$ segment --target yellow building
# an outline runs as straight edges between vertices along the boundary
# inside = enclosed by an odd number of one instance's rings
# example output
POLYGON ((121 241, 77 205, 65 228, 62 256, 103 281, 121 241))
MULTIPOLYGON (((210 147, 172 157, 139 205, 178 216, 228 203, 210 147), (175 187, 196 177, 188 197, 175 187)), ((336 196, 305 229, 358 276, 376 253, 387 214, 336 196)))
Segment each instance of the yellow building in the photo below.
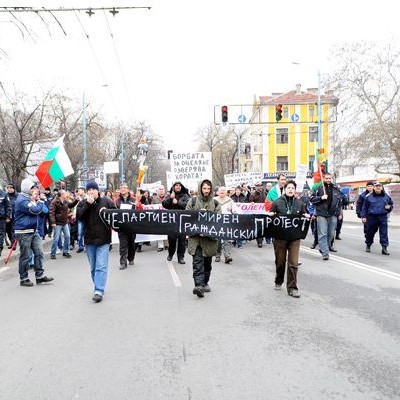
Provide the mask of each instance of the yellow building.
MULTIPOLYGON (((252 148, 251 157, 245 160, 245 171, 264 172, 266 179, 282 172, 294 177, 299 164, 307 166, 308 170, 312 171, 316 150, 318 146, 318 89, 309 89, 305 92, 301 92, 301 86, 296 84, 296 90, 285 93, 276 93, 269 96, 262 96, 254 103, 253 114, 250 121, 251 127, 250 131, 252 148), (276 105, 282 105, 282 118, 278 123, 276 119, 276 105)), ((321 145, 327 157, 329 156, 329 141, 331 125, 336 119, 336 107, 339 100, 328 92, 321 96, 322 117, 321 122, 321 145)))

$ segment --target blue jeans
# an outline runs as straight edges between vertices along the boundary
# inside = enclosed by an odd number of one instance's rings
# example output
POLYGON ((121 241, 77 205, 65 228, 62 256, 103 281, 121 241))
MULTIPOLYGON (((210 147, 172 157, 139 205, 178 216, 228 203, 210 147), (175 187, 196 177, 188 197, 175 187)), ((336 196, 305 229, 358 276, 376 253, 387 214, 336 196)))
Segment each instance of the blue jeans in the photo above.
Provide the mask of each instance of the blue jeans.
POLYGON ((82 221, 78 221, 78 248, 80 249, 84 249, 84 239, 83 241, 84 235, 84 229, 85 231, 84 222, 82 221))
POLYGON ((90 264, 92 280, 94 284, 94 291, 95 293, 103 295, 107 279, 108 271, 109 245, 107 242, 107 244, 99 245, 86 244, 86 253, 90 264))
POLYGON ((53 240, 51 248, 51 255, 56 255, 57 247, 61 233, 62 231, 64 235, 63 250, 63 254, 68 253, 69 253, 70 239, 70 235, 69 226, 70 225, 67 224, 63 225, 56 225, 53 230, 54 231, 53 240))
POLYGON ((30 263, 31 254, 33 253, 34 257, 34 269, 36 278, 40 278, 44 275, 43 262, 44 257, 42 247, 42 239, 36 231, 35 233, 31 233, 17 234, 15 236, 18 241, 20 248, 19 265, 19 269, 20 281, 24 281, 29 279, 28 275, 28 271, 30 263))
POLYGON ((337 217, 333 216, 329 217, 317 216, 317 221, 318 241, 320 252, 324 255, 329 255, 329 249, 334 238, 337 222, 337 217))

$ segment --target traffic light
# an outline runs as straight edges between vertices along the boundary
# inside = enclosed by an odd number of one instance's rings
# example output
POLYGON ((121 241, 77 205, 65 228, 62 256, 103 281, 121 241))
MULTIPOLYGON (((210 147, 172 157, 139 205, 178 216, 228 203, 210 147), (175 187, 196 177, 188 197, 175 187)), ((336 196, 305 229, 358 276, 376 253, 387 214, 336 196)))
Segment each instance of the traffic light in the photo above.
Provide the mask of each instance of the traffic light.
POLYGON ((282 118, 282 104, 278 104, 277 106, 276 104, 276 122, 279 122, 282 118))
POLYGON ((228 121, 228 107, 226 106, 222 106, 221 109, 221 120, 223 123, 227 123, 228 121))

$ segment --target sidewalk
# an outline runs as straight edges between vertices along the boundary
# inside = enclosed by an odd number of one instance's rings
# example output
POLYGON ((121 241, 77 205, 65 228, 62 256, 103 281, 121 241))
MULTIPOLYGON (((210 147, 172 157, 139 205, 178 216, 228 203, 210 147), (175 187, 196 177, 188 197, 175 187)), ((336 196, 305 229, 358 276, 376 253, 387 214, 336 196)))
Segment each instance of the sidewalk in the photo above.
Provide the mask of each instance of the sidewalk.
MULTIPOLYGON (((343 220, 344 224, 348 223, 357 224, 362 224, 361 219, 357 217, 355 210, 351 210, 349 209, 347 210, 343 210, 343 220)), ((390 213, 389 216, 389 220, 388 224, 390 228, 399 229, 400 229, 400 214, 396 214, 390 213)))

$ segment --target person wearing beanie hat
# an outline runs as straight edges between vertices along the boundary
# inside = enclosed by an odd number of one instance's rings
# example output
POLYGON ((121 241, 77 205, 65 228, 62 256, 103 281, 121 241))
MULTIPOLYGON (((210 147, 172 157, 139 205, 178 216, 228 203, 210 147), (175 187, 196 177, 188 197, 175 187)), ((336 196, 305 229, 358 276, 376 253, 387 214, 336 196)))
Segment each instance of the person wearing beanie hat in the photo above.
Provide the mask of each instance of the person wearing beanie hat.
POLYGON ((40 191, 36 188, 29 190, 34 184, 30 179, 24 179, 21 183, 21 192, 16 199, 14 221, 15 237, 18 241, 20 248, 19 267, 20 285, 24 287, 32 287, 33 283, 30 281, 28 272, 30 259, 32 252, 34 257, 34 267, 36 282, 38 284, 47 283, 53 281, 53 277, 47 277, 44 273, 43 262, 44 256, 42 246, 42 239, 37 231, 39 214, 43 212, 45 205, 44 200, 39 199, 40 191))
MULTIPOLYGON (((356 214, 358 218, 361 218, 361 211, 366 198, 368 196, 373 192, 374 183, 372 181, 368 181, 366 184, 366 190, 362 193, 359 196, 356 202, 356 214)), ((367 220, 363 225, 364 237, 366 237, 367 229, 367 220)))
POLYGON ((86 186, 87 192, 86 198, 80 201, 77 207, 77 215, 78 221, 83 221, 85 228, 84 237, 84 241, 86 249, 86 253, 90 266, 92 279, 94 286, 94 293, 92 299, 95 303, 101 302, 103 298, 107 279, 108 271, 109 248, 111 241, 111 229, 106 226, 102 221, 100 217, 100 210, 104 208, 109 209, 117 208, 109 196, 100 197, 97 183, 94 181, 89 181, 86 186))
POLYGON ((97 182, 93 180, 89 181, 88 181, 86 185, 86 190, 88 191, 90 189, 94 189, 98 191, 99 191, 99 188, 97 182))
POLYGON ((12 215, 12 211, 10 202, 8 197, 7 192, 4 191, 0 189, 0 256, 2 252, 5 237, 6 229, 6 224, 10 222, 12 215))

